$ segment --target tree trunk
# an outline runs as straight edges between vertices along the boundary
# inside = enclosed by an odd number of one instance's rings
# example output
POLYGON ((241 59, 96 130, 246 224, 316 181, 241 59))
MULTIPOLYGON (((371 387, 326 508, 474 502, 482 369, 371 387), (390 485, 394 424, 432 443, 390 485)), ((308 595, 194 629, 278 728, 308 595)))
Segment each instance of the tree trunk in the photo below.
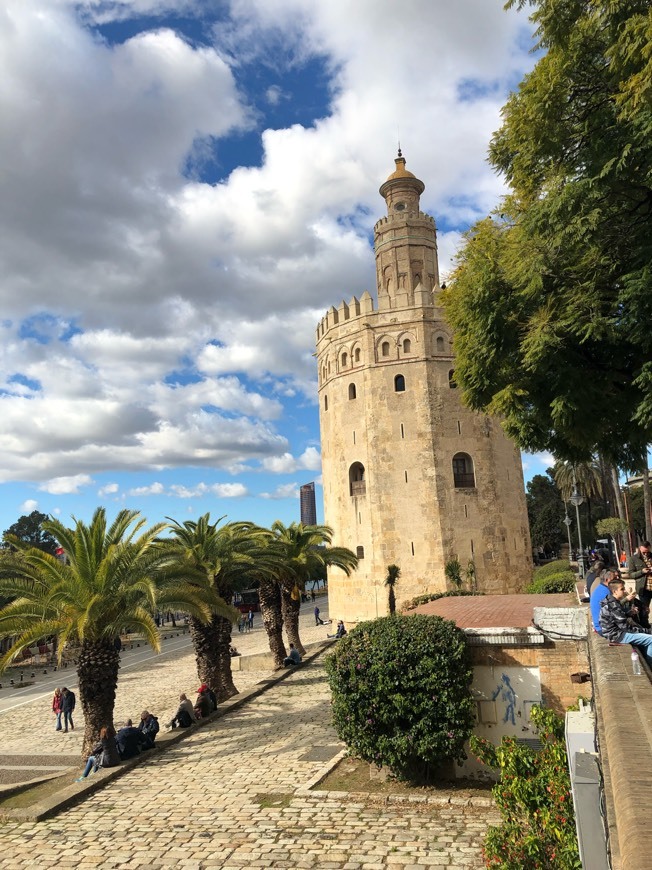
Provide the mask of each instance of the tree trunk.
MULTIPOLYGON (((622 495, 618 478, 618 472, 616 467, 612 466, 611 471, 615 497, 617 506, 618 516, 625 524, 627 521, 622 495)), ((631 558, 631 549, 629 539, 629 535, 624 535, 625 550, 628 560, 631 558)))
POLYGON ((85 729, 81 755, 86 759, 98 742, 101 727, 114 726, 113 718, 120 660, 120 655, 112 641, 83 642, 79 653, 77 670, 79 689, 79 698, 85 721, 85 729))
POLYGON ((204 683, 215 692, 218 704, 239 693, 233 682, 231 666, 230 648, 231 642, 231 625, 230 621, 214 614, 208 624, 203 624, 194 617, 190 617, 190 632, 196 656, 197 671, 200 682, 204 683))
POLYGON ((276 581, 260 580, 259 597, 261 608, 263 624, 267 633, 270 650, 274 657, 274 661, 277 668, 282 667, 287 654, 283 639, 283 621, 280 588, 276 581))
POLYGON ((645 540, 649 542, 652 538, 652 529, 650 511, 651 507, 650 500, 649 468, 646 460, 643 464, 642 476, 643 474, 643 496, 645 519, 645 540))
POLYGON ((302 644, 299 633, 299 614, 301 601, 292 598, 292 590, 288 587, 282 584, 281 589, 281 598, 283 619, 288 642, 293 644, 301 656, 305 655, 305 649, 302 644))
POLYGON ((393 586, 389 586, 388 597, 388 601, 389 615, 394 615, 396 610, 396 605, 395 594, 393 586))

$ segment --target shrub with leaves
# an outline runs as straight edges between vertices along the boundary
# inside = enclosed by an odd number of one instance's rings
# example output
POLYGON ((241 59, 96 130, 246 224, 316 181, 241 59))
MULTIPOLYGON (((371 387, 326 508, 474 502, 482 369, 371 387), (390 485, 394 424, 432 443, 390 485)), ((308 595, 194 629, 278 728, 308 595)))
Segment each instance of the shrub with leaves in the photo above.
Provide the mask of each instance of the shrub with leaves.
POLYGON ((526 587, 525 592, 531 594, 546 594, 572 592, 575 588, 577 577, 570 569, 556 573, 551 573, 542 577, 537 577, 526 587))
POLYGON ((558 559, 538 567, 534 568, 533 580, 537 580, 552 574, 557 574, 564 571, 570 571, 570 566, 568 560, 562 559, 558 559))
POLYGON ((470 694, 472 672, 464 633, 452 622, 439 617, 418 615, 385 617, 359 625, 338 643, 336 650, 325 661, 332 694, 334 724, 338 735, 356 756, 378 766, 387 766, 397 778, 418 782, 428 781, 438 766, 447 761, 465 759, 464 744, 473 729, 474 709, 470 694))
POLYGON ((503 819, 501 825, 488 827, 483 851, 486 866, 500 870, 581 870, 564 736, 564 719, 550 710, 534 705, 531 718, 539 733, 542 749, 537 751, 516 742, 513 738, 504 737, 499 747, 482 738, 471 736, 471 750, 483 763, 500 772, 501 780, 493 789, 493 795, 503 819))

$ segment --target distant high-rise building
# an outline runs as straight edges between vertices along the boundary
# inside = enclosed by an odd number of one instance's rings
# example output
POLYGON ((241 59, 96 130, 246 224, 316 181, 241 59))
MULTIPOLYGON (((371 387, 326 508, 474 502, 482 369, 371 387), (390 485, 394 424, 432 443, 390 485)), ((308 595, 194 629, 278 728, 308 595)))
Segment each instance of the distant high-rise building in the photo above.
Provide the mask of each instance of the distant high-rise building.
POLYGON ((305 525, 316 525, 317 521, 316 514, 315 487, 314 481, 300 487, 300 507, 301 523, 305 525))

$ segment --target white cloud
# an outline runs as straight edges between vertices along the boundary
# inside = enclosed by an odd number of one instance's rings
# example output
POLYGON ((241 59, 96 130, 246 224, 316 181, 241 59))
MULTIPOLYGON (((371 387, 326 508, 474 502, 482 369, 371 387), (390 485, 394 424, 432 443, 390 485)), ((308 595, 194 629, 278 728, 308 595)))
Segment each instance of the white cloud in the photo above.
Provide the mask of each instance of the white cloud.
POLYGON ((105 495, 109 495, 116 494, 120 488, 118 483, 110 483, 98 489, 98 495, 101 497, 105 495))
POLYGON ((26 515, 30 514, 34 511, 38 510, 39 505, 38 501, 32 499, 28 499, 21 504, 19 508, 21 515, 26 515))
POLYGON ((265 470, 274 473, 293 473, 299 470, 321 470, 321 457, 319 451, 313 447, 308 447, 301 456, 297 458, 293 457, 291 453, 287 452, 280 456, 276 456, 263 459, 262 465, 265 470))
POLYGON ((299 498, 299 487, 297 483, 289 483, 278 486, 272 493, 266 492, 259 493, 261 498, 274 500, 290 498, 299 498))
POLYGON ((151 16, 165 23, 166 12, 205 20, 206 7, 197 0, 58 0, 4 0, 0 38, 2 65, 0 161, 0 265, 3 275, 3 320, 0 330, 0 481, 34 480, 49 492, 78 492, 96 473, 196 466, 241 471, 258 462, 276 474, 319 469, 318 451, 294 446, 274 428, 286 404, 301 394, 315 400, 314 338, 316 322, 326 308, 374 287, 375 269, 368 235, 385 208, 377 188, 391 170, 398 123, 409 167, 427 183, 422 205, 450 228, 438 236, 443 275, 460 238, 456 225, 488 210, 502 189, 484 157, 507 88, 532 61, 516 43, 525 19, 484 0, 414 0, 409 11, 392 0, 274 0, 237 0, 214 33, 215 45, 191 44, 167 26, 136 34, 117 46, 94 34, 85 24, 151 16), (239 90, 232 69, 257 59, 280 68, 319 56, 330 74, 330 107, 312 124, 259 129, 262 165, 238 168, 217 183, 202 182, 202 167, 234 132, 251 131, 262 119, 253 106, 283 108, 297 97, 284 86, 266 83, 260 95, 239 90))
POLYGON ((78 474, 73 476, 65 476, 53 478, 45 482, 39 486, 40 490, 53 494, 78 494, 81 488, 90 485, 93 481, 89 475, 85 474, 78 474))
POLYGON ((164 494, 165 488, 161 482, 154 482, 153 484, 145 486, 133 488, 128 491, 128 496, 147 496, 164 494))

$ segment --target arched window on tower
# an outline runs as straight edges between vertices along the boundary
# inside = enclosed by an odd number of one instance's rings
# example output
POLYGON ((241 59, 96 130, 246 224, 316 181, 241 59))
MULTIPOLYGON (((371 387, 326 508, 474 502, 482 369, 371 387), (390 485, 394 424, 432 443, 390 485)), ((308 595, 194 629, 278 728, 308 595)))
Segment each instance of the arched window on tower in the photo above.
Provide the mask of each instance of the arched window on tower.
POLYGON ((360 348, 356 348, 354 352, 354 359, 356 364, 361 362, 361 352, 360 348))
POLYGON ((348 356, 346 352, 343 352, 341 356, 341 364, 342 368, 346 368, 348 363, 348 356))
POLYGON ((455 488, 476 488, 473 460, 467 453, 457 453, 453 458, 452 463, 454 482, 455 488))
POLYGON ((394 388, 396 392, 404 392, 406 388, 405 379, 402 374, 397 374, 394 379, 394 388))
POLYGON ((364 559, 364 547, 362 546, 357 546, 356 551, 356 555, 359 561, 360 560, 364 559))
POLYGON ((388 341, 384 341, 381 346, 381 355, 384 357, 388 357, 390 352, 390 345, 388 341))
POLYGON ((348 389, 348 394, 349 400, 353 400, 356 399, 356 387, 354 383, 350 383, 348 389))
POLYGON ((327 395, 324 395, 324 410, 327 411, 328 409, 328 399, 327 395))
POLYGON ((444 353, 445 349, 445 345, 444 338, 441 336, 437 336, 436 341, 436 352, 439 353, 444 353))
POLYGON ((448 374, 448 378, 449 386, 450 389, 456 389, 457 387, 454 376, 454 370, 450 370, 448 374))
POLYGON ((403 340, 403 354, 407 354, 411 353, 411 343, 410 339, 407 338, 403 340))
POLYGON ((365 470, 363 464, 356 462, 350 466, 349 472, 350 494, 352 496, 364 496, 366 493, 366 489, 365 470))

